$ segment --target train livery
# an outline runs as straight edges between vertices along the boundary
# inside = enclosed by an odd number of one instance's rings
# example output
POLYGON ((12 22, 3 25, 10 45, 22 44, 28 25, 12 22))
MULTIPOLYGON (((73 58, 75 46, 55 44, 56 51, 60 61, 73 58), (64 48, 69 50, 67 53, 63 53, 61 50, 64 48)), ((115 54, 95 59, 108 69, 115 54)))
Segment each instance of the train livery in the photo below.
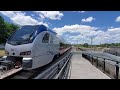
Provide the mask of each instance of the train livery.
POLYGON ((5 46, 5 50, 7 57, 6 59, 12 61, 17 66, 22 66, 23 69, 29 70, 38 68, 45 65, 49 63, 56 57, 63 53, 67 50, 69 45, 64 44, 59 37, 56 32, 53 31, 46 27, 47 26, 41 25, 27 25, 23 26, 19 29, 14 32, 8 39, 5 46))

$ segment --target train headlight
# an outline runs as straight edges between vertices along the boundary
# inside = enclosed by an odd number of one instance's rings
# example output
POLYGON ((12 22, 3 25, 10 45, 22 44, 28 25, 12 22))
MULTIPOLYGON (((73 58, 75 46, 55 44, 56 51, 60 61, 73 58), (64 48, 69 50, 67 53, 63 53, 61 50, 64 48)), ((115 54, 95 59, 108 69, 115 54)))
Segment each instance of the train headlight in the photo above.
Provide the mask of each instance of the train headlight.
POLYGON ((8 55, 9 55, 9 52, 5 50, 5 54, 8 55))
POLYGON ((27 51, 25 52, 21 52, 20 55, 30 55, 31 53, 31 51, 27 51))

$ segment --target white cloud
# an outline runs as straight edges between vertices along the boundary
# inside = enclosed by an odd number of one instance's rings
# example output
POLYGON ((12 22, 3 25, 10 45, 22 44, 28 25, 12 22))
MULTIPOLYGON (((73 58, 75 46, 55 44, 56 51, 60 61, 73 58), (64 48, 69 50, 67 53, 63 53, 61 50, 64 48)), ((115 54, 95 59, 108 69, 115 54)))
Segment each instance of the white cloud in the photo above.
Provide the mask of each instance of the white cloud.
POLYGON ((20 25, 34 25, 43 24, 48 27, 48 24, 43 22, 37 21, 37 20, 32 18, 31 16, 27 16, 24 14, 27 14, 21 11, 0 11, 0 13, 1 13, 6 16, 10 18, 13 22, 14 23, 20 25))
POLYGON ((94 39, 94 43, 96 44, 100 44, 100 42, 103 43, 115 43, 120 42, 120 28, 111 28, 113 29, 109 28, 111 29, 108 28, 106 31, 100 30, 98 31, 100 32, 96 31, 97 34, 95 38, 94 39))
POLYGON ((63 18, 63 13, 62 13, 58 11, 34 11, 39 14, 40 17, 45 18, 45 17, 50 19, 53 20, 61 20, 62 16, 63 18))
POLYGON ((36 15, 32 14, 30 15, 33 17, 36 15))
POLYGON ((84 13, 86 11, 81 11, 81 13, 84 13))
POLYGON ((89 43, 90 45, 91 41, 90 43, 90 38, 93 37, 93 44, 111 43, 115 43, 120 42, 120 28, 113 28, 115 27, 109 28, 106 30, 105 31, 100 29, 96 27, 94 27, 87 25, 80 25, 76 24, 74 25, 66 25, 63 27, 59 28, 55 28, 52 30, 55 30, 58 34, 59 35, 64 38, 67 42, 69 42, 73 44, 74 43, 79 43, 83 44, 84 43, 89 43), (73 33, 78 33, 78 35, 76 35, 73 33))
POLYGON ((34 19, 29 16, 26 16, 21 13, 22 14, 18 14, 14 17, 11 17, 11 20, 15 23, 20 25, 24 25, 29 24, 33 25, 38 23, 38 21, 34 19))
POLYGON ((77 12, 84 13, 86 11, 74 11, 72 12, 77 12))
POLYGON ((76 42, 77 44, 77 42, 84 43, 84 41, 89 41, 89 38, 87 38, 93 35, 91 34, 92 35, 88 35, 93 32, 99 28, 89 26, 87 25, 80 25, 76 24, 74 25, 65 25, 64 27, 60 28, 54 28, 53 30, 59 34, 57 35, 61 35, 59 36, 64 37, 65 40, 69 42, 74 43, 76 42), (74 35, 74 33, 79 33, 79 35, 74 35), (66 34, 69 32, 71 34, 66 34))
POLYGON ((115 21, 118 22, 120 22, 120 16, 118 16, 115 21))
POLYGON ((72 33, 79 32, 83 34, 86 33, 88 33, 93 30, 96 30, 97 28, 86 25, 80 25, 76 24, 74 25, 65 25, 64 27, 60 28, 56 28, 52 29, 54 30, 60 35, 61 35, 66 32, 71 32, 72 33))
POLYGON ((111 28, 113 29, 108 29, 107 33, 113 36, 114 35, 120 34, 120 28, 111 28))
POLYGON ((19 13, 26 14, 21 12, 21 11, 0 11, 0 13, 1 13, 6 16, 9 17, 14 17, 17 16, 15 15, 19 13))
POLYGON ((41 14, 40 15, 40 16, 43 20, 45 17, 45 16, 41 14))
POLYGON ((89 17, 85 19, 80 20, 83 22, 91 22, 96 19, 92 17, 89 17))

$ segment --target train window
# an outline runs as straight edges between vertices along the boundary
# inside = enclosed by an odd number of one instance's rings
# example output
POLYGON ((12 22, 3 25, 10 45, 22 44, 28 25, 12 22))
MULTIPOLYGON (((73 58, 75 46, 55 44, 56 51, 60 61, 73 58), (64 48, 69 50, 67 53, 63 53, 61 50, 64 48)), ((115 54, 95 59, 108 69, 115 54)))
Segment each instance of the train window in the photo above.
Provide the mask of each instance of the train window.
POLYGON ((42 41, 44 43, 48 43, 49 41, 49 36, 51 36, 47 33, 46 33, 43 38, 42 41))

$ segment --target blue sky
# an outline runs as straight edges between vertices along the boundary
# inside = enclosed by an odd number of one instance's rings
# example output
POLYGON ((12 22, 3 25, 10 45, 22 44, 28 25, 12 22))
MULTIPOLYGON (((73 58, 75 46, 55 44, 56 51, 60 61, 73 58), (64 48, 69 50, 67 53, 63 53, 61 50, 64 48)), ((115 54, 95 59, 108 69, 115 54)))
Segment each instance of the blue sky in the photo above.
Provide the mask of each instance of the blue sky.
POLYGON ((52 29, 56 32, 64 39, 69 43, 78 43, 82 44, 85 43, 89 43, 90 45, 90 38, 93 38, 93 44, 108 43, 120 43, 120 11, 0 11, 0 15, 8 22, 20 25, 32 25, 43 24, 52 29))

